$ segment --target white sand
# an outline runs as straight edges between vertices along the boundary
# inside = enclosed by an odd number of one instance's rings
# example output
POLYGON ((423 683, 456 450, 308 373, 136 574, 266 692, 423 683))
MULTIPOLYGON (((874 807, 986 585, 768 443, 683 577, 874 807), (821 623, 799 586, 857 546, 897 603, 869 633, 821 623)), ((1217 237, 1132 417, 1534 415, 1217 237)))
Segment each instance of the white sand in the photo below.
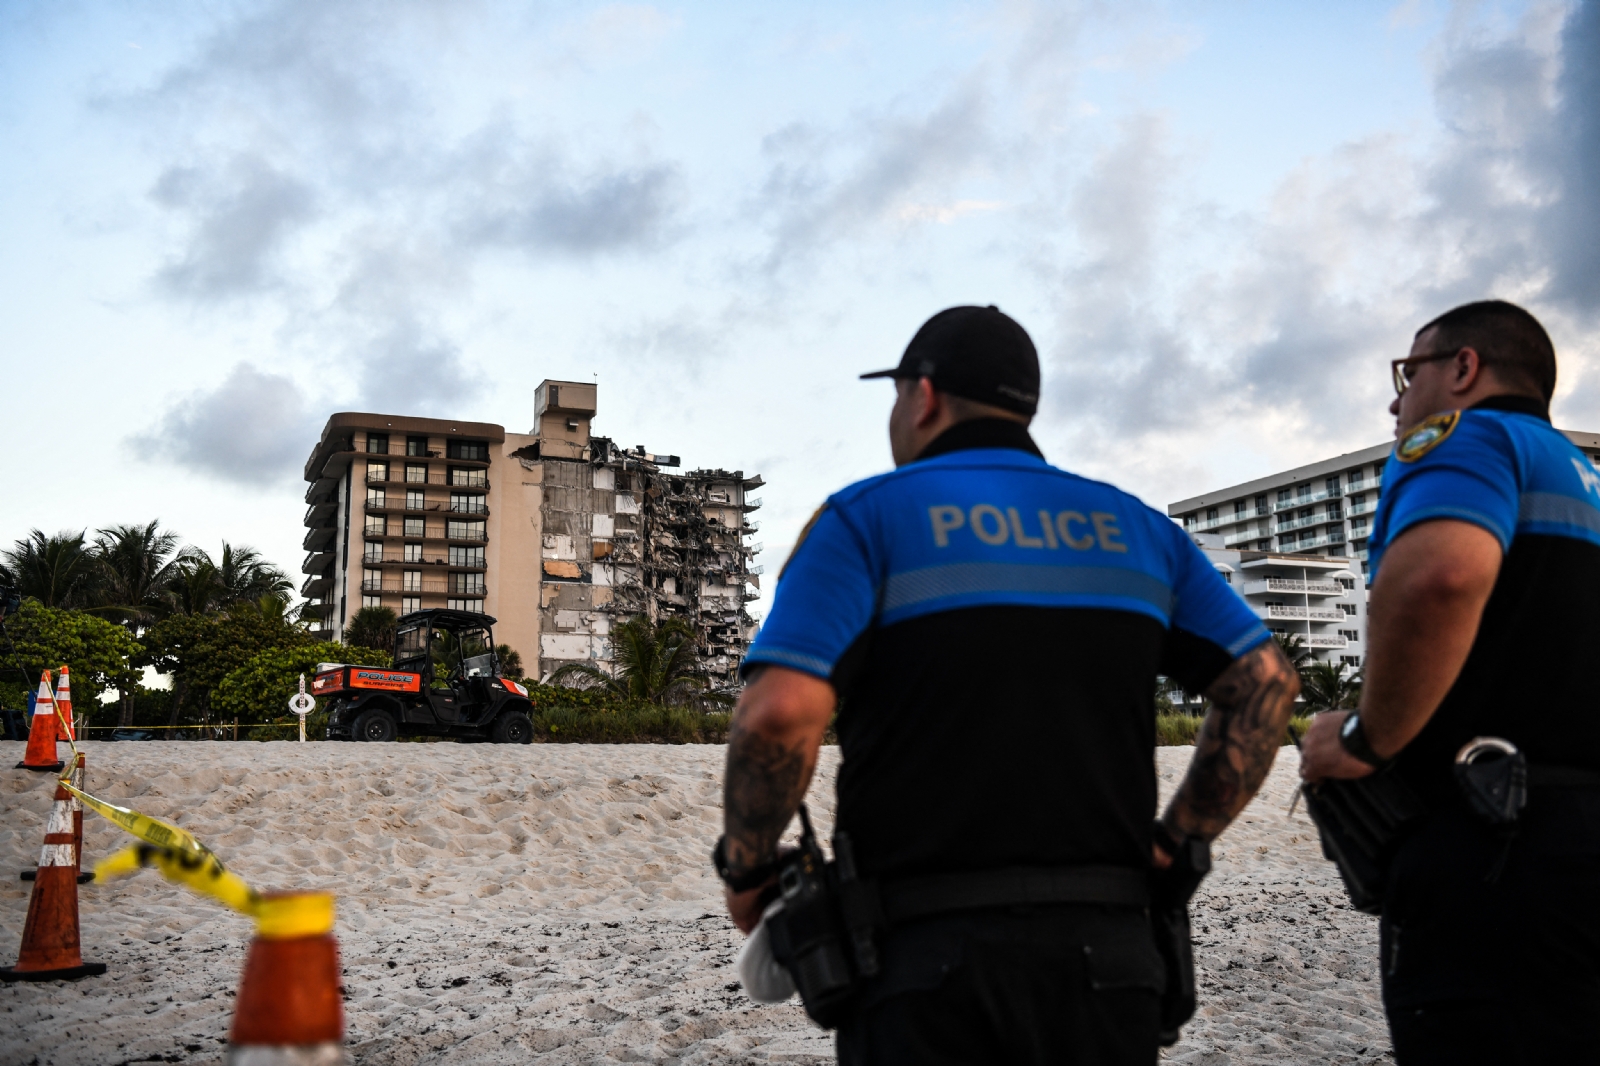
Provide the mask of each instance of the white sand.
MULTIPOLYGON (((706 855, 720 828, 721 746, 87 743, 90 792, 187 827, 257 888, 328 888, 338 893, 349 1046, 356 1063, 829 1062, 832 1036, 811 1026, 798 1006, 758 1007, 741 993, 731 966, 740 938, 725 917, 706 855)), ((1390 1058, 1376 982, 1376 920, 1351 911, 1303 813, 1286 819, 1296 755, 1285 749, 1265 792, 1217 846, 1218 871, 1204 884, 1195 913, 1203 1003, 1168 1060, 1187 1063, 1367 1062, 1390 1058)), ((0 985, 0 1063, 52 1066, 221 1061, 250 923, 145 871, 130 880, 80 890, 85 958, 109 964, 109 974, 76 982, 0 985)), ((0 780, 0 965, 14 961, 30 888, 15 875, 35 862, 51 797, 51 775, 3 770, 0 780)), ((828 834, 836 749, 827 750, 811 795, 819 831, 828 834)), ((85 846, 89 863, 130 840, 121 831, 88 813, 85 846)), ((1160 750, 1164 790, 1180 776, 1190 749, 1160 750)), ((0 741, 0 767, 20 760, 22 744, 0 741)))

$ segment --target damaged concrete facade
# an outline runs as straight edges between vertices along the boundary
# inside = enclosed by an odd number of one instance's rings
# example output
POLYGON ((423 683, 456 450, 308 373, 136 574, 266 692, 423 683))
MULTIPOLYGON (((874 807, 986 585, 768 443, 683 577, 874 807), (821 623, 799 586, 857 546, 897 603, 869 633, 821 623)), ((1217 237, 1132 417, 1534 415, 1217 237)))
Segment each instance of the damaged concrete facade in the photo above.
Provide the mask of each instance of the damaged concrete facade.
POLYGON ((761 504, 747 494, 763 484, 761 478, 723 469, 677 472, 678 457, 658 455, 588 433, 595 410, 593 385, 546 381, 537 398, 538 440, 513 455, 541 487, 539 676, 545 677, 565 663, 588 661, 607 667, 611 661, 610 633, 616 624, 641 615, 656 621, 676 617, 690 623, 699 638, 702 667, 717 688, 737 684, 737 671, 756 628, 745 606, 757 597, 762 568, 751 560, 762 548, 745 541, 759 527, 746 517, 761 504))
POLYGON ((594 383, 546 381, 538 388, 533 432, 508 434, 501 426, 349 413, 334 414, 307 464, 308 493, 306 595, 320 601, 323 632, 339 640, 355 604, 391 606, 398 611, 447 605, 430 566, 407 571, 417 560, 452 567, 464 552, 476 551, 476 574, 438 576, 476 591, 475 606, 498 618, 497 638, 520 651, 528 675, 543 678, 565 663, 583 661, 610 668, 613 626, 636 616, 684 619, 695 629, 702 668, 716 688, 731 687, 756 627, 745 606, 759 596, 761 567, 751 561, 762 548, 746 541, 758 526, 747 518, 761 503, 748 495, 763 482, 738 470, 677 471, 678 459, 590 435, 598 394, 594 383), (444 499, 455 483, 437 489, 441 504, 412 485, 398 504, 371 486, 400 479, 401 466, 424 481, 472 480, 475 499, 444 499), (466 532, 426 524, 431 514, 400 522, 404 509, 470 510, 476 525, 466 532), (479 473, 444 467, 468 447, 482 448, 479 473), (405 435, 408 460, 388 461, 389 435, 405 435), (363 527, 352 505, 364 481, 368 516, 363 527), (470 532, 477 548, 430 540, 470 532), (397 511, 385 527, 377 511, 397 511), (376 572, 394 559, 396 573, 376 572), (478 443, 456 445, 467 433, 478 443))

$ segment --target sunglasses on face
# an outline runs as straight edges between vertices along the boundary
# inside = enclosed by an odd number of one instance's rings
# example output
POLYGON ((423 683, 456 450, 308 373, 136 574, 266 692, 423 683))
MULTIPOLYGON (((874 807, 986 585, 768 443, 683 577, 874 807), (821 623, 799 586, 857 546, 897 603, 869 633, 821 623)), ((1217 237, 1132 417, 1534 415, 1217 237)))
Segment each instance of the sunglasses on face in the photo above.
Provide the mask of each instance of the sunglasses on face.
POLYGON ((1424 363, 1452 358, 1458 353, 1460 349, 1444 352, 1439 352, 1391 360, 1392 381, 1397 395, 1404 395, 1417 368, 1424 363))

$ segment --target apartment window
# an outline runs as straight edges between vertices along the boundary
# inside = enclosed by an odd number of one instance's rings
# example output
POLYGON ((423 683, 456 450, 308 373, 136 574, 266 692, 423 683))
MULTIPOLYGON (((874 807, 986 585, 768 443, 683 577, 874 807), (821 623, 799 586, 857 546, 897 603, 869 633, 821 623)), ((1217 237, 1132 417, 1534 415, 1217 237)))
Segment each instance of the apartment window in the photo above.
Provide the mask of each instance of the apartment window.
POLYGON ((447 447, 447 458, 487 462, 489 457, 487 443, 479 441, 450 441, 447 447))
POLYGON ((1292 491, 1286 488, 1278 490, 1277 497, 1278 502, 1281 503, 1289 501, 1292 497, 1292 491))
POLYGON ((387 434, 368 433, 367 438, 367 453, 372 454, 389 454, 389 438, 387 434))
POLYGON ((1359 668, 1361 664, 1361 658, 1357 656, 1342 655, 1338 658, 1341 664, 1355 668, 1359 668))
POLYGON ((1350 505, 1353 509, 1362 507, 1366 504, 1365 494, 1355 494, 1350 497, 1350 505))
POLYGON ((421 596, 403 596, 401 599, 401 611, 402 615, 410 614, 421 610, 421 596))
POLYGON ((452 598, 447 600, 447 605, 449 609, 475 613, 484 613, 484 602, 479 599, 460 599, 452 598))
POLYGON ((1340 505, 1336 502, 1330 501, 1326 506, 1327 518, 1330 520, 1339 520, 1343 517, 1340 505))
POLYGON ((388 462, 368 462, 366 478, 367 482, 384 482, 388 480, 389 466, 388 462))
POLYGON ((407 490, 406 495, 406 509, 409 511, 420 511, 425 509, 425 493, 421 490, 407 490))
POLYGON ((1198 520, 1197 515, 1193 513, 1190 513, 1183 516, 1183 522, 1186 527, 1193 527, 1197 525, 1198 520))
POLYGON ((1298 516, 1302 521, 1312 519, 1315 514, 1314 508, 1303 508, 1298 512, 1298 516))
POLYGON ((1357 609, 1355 604, 1339 604, 1340 609, 1348 616, 1355 616, 1357 609))
POLYGON ((423 545, 419 543, 406 543, 403 547, 403 561, 410 563, 418 563, 423 562, 423 545))
POLYGON ((382 590, 382 571, 375 569, 364 569, 363 574, 363 580, 362 585, 363 591, 376 592, 382 590))
POLYGON ((362 595, 362 607, 382 607, 383 605, 381 596, 377 595, 362 595))
POLYGON ((452 520, 447 521, 446 538, 456 540, 486 540, 486 523, 482 521, 452 520))
POLYGON ((1326 527, 1327 540, 1331 543, 1342 543, 1344 540, 1344 533, 1342 525, 1331 525, 1326 527))
POLYGON ((448 472, 450 486, 483 488, 487 486, 487 471, 480 468, 450 468, 448 472))
POLYGON ((422 592, 422 572, 418 570, 405 570, 402 574, 402 592, 422 592))
POLYGON ((1245 516, 1247 512, 1247 508, 1246 501, 1242 500, 1234 501, 1234 515, 1235 519, 1241 518, 1245 516))
POLYGON ((486 498, 482 496, 452 493, 450 500, 450 510, 454 513, 487 514, 486 498))
POLYGON ((1279 545, 1281 550, 1288 550, 1292 551, 1297 545, 1297 537, 1293 534, 1289 534, 1279 538, 1279 545))
POLYGON ((1300 484, 1296 489, 1296 495, 1300 498, 1308 498, 1311 494, 1311 487, 1309 483, 1300 484))
POLYGON ((403 536, 410 538, 421 538, 425 536, 425 520, 419 517, 415 518, 409 517, 404 519, 403 536))
POLYGON ((1360 638, 1360 634, 1358 630, 1339 630, 1340 635, 1350 642, 1358 642, 1360 638))
POLYGON ((364 533, 369 536, 387 536, 387 518, 383 515, 368 515, 365 520, 364 533))
POLYGON ((472 547, 453 545, 448 548, 448 561, 450 566, 467 567, 485 567, 485 549, 481 547, 472 547))
POLYGON ((1262 540, 1257 542, 1257 549, 1261 551, 1270 551, 1270 540, 1262 540))
POLYGON ((386 506, 386 489, 379 487, 369 487, 367 490, 366 502, 369 507, 374 507, 381 508, 386 506))
POLYGON ((480 573, 450 573, 448 592, 457 595, 480 595, 484 593, 484 575, 480 573))
POLYGON ((370 541, 365 543, 365 550, 362 558, 364 563, 381 563, 383 560, 383 546, 381 542, 376 542, 370 541))
POLYGON ((406 456, 411 457, 426 457, 428 440, 426 436, 408 436, 406 440, 406 456))
POLYGON ((1367 535, 1367 525, 1366 518, 1362 516, 1356 516, 1351 521, 1351 531, 1352 537, 1359 538, 1367 535))
POLYGON ((1358 468, 1350 471, 1346 474, 1349 486, 1352 490, 1357 489, 1362 487, 1364 479, 1363 470, 1358 468))
POLYGON ((405 470, 405 479, 407 483, 416 484, 427 483, 427 464, 407 464, 405 470))
POLYGON ((1268 514, 1268 501, 1266 495, 1260 495, 1255 498, 1255 507, 1257 516, 1264 516, 1268 514))
POLYGON ((1339 495, 1341 490, 1339 477, 1336 475, 1325 480, 1325 488, 1328 495, 1333 496, 1339 495))
POLYGON ((1209 523, 1218 519, 1218 509, 1214 508, 1209 508, 1206 513, 1206 518, 1209 523))

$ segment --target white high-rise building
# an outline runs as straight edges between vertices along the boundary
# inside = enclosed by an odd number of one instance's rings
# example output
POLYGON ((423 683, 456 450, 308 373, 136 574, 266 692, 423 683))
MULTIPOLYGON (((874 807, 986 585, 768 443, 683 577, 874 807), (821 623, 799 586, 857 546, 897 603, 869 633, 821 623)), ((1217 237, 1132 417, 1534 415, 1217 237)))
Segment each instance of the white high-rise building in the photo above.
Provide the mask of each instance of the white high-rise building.
MULTIPOLYGON (((1225 548, 1301 556, 1350 557, 1359 564, 1361 573, 1367 573, 1368 539, 1381 488, 1381 476, 1393 444, 1389 442, 1175 502, 1167 512, 1190 533, 1218 533, 1225 548)), ((1600 467, 1600 434, 1577 431, 1562 431, 1590 460, 1600 467)))

